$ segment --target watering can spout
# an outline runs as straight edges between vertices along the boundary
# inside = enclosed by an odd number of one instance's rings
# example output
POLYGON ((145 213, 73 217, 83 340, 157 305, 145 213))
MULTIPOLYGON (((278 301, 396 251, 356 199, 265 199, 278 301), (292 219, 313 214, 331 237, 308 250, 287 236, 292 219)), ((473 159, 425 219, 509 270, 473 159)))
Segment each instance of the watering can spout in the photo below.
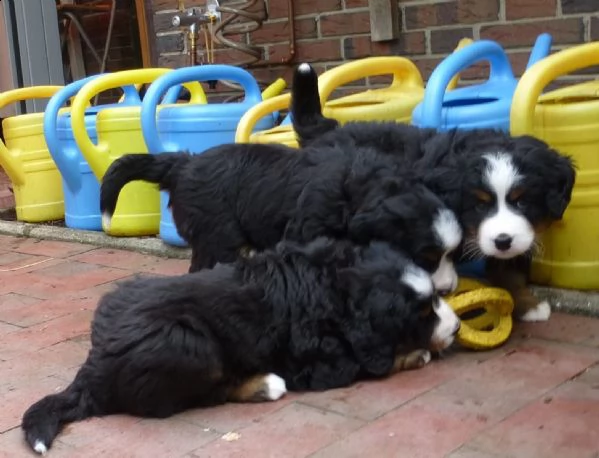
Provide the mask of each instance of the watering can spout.
POLYGON ((527 69, 536 63, 550 54, 552 42, 552 36, 547 33, 543 33, 538 36, 532 49, 529 58, 526 68, 527 69))

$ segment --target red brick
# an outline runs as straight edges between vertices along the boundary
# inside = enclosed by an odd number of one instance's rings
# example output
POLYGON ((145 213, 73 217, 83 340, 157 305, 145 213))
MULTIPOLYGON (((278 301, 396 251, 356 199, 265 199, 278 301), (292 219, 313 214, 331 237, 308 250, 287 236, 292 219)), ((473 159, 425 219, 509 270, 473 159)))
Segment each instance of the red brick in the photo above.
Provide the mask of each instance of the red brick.
MULTIPOLYGON (((274 66, 288 61, 290 54, 290 47, 288 42, 283 44, 279 44, 271 45, 267 47, 268 62, 272 62, 274 66)), ((269 82, 275 81, 272 78, 269 82)), ((277 75, 275 79, 279 77, 277 75)))
MULTIPOLYGON (((105 440, 111 436, 124 434, 122 433, 143 420, 141 418, 124 415, 111 415, 104 417, 95 417, 72 423, 66 426, 57 438, 58 442, 69 446, 78 448, 87 447, 91 444, 105 440)), ((167 419, 164 423, 170 423, 167 419)), ((51 453, 54 454, 54 447, 51 453)))
POLYGON ((473 29, 470 27, 462 27, 456 28, 431 30, 431 52, 434 54, 449 54, 453 52, 459 42, 463 38, 473 38, 473 29))
MULTIPOLYGON (((250 36, 251 43, 258 44, 284 42, 289 42, 289 25, 288 21, 281 21, 277 22, 268 22, 263 24, 261 28, 251 33, 250 36)), ((295 28, 294 29, 296 39, 302 39, 317 38, 317 26, 314 18, 306 18, 304 19, 298 19, 294 21, 295 28)))
POLYGON ((77 310, 66 316, 59 317, 50 321, 16 331, 0 337, 0 345, 3 359, 8 360, 12 358, 21 356, 25 353, 48 347, 82 334, 89 333, 90 325, 93 313, 88 310, 77 310))
POLYGON ((347 9, 363 7, 368 7, 369 5, 369 0, 345 0, 345 8, 347 9))
POLYGON ((11 250, 16 252, 42 256, 47 256, 51 257, 64 258, 95 249, 94 246, 70 242, 66 242, 46 240, 42 240, 30 238, 16 238, 10 247, 11 250))
POLYGON ((0 382, 0 392, 4 392, 16 390, 46 377, 55 376, 59 375, 67 368, 79 368, 86 358, 89 351, 83 347, 73 342, 65 341, 40 350, 32 350, 23 353, 21 357, 0 362, 0 366, 3 376, 0 382))
POLYGON ((333 36, 353 34, 364 33, 370 32, 370 14, 367 10, 366 12, 344 13, 321 15, 320 18, 320 28, 322 36, 333 36))
POLYGON ((506 12, 506 19, 508 20, 543 17, 555 17, 557 10, 557 0, 505 0, 506 4, 505 8, 506 12))
POLYGON ((41 301, 30 305, 17 308, 0 308, 0 320, 13 325, 22 327, 26 327, 46 322, 58 317, 66 315, 78 310, 92 310, 96 308, 97 298, 85 300, 77 299, 62 299, 58 299, 41 301))
MULTIPOLYGON (((304 0, 300 1, 294 1, 294 12, 296 16, 306 15, 311 14, 320 14, 326 12, 338 11, 342 9, 341 0, 304 0)), ((282 4, 287 2, 281 1, 282 4)), ((272 4, 277 2, 269 2, 272 4)))
POLYGON ((231 403, 210 408, 196 409, 189 410, 179 415, 178 419, 203 427, 210 427, 210 429, 218 432, 224 434, 230 431, 236 431, 262 421, 266 416, 274 413, 287 406, 295 399, 303 397, 294 393, 289 393, 284 397, 276 402, 254 403, 231 403))
POLYGON ((499 0, 455 0, 453 1, 432 3, 428 4, 405 6, 405 13, 406 27, 410 30, 437 26, 461 24, 472 24, 481 22, 494 21, 498 19, 499 11, 499 0))
POLYGON ((563 14, 569 14, 592 13, 596 13, 598 10, 598 6, 596 0, 561 0, 563 14))
POLYGON ((73 257, 72 260, 80 262, 110 267, 132 270, 139 272, 143 272, 167 275, 176 275, 186 273, 188 270, 190 261, 186 259, 172 259, 152 256, 130 251, 120 250, 105 248, 99 248, 92 251, 79 255, 73 257))
POLYGON ((358 59, 371 56, 396 55, 408 56, 424 54, 426 52, 424 32, 416 31, 418 32, 405 32, 401 34, 400 39, 386 42, 371 42, 370 35, 362 36, 348 37, 342 40, 345 59, 358 59))
POLYGON ((311 456, 315 458, 338 457, 354 457, 363 456, 363 451, 368 449, 368 455, 377 457, 444 456, 465 442, 486 426, 486 423, 472 414, 463 410, 460 406, 443 404, 420 403, 416 400, 399 409, 392 411, 367 425, 358 431, 311 456))
POLYGON ((403 372, 383 380, 375 381, 361 382, 346 388, 306 394, 299 400, 303 403, 314 406, 327 411, 332 411, 346 416, 368 420, 373 420, 439 385, 448 379, 449 374, 437 371, 436 362, 432 362, 427 367, 417 370, 403 372))
POLYGON ((295 62, 313 62, 337 60, 341 58, 341 44, 339 39, 328 39, 327 40, 309 41, 298 41, 296 44, 296 53, 295 62))
MULTIPOLYGON (((35 402, 45 396, 65 387, 65 383, 53 377, 41 377, 31 383, 21 386, 16 390, 0 392, 0 403, 2 406, 2 414, 0 417, 0 432, 4 432, 20 425, 22 416, 26 409, 35 402)), ((24 454, 20 454, 15 456, 25 456, 24 454)))
POLYGON ((585 457, 594 456, 597 452, 597 444, 599 444, 599 431, 589 425, 599 424, 599 400, 572 400, 556 398, 547 398, 534 403, 518 412, 495 427, 478 436, 473 442, 474 446, 488 451, 501 450, 507 457, 515 454, 532 458, 585 457))
POLYGON ((542 339, 578 344, 583 344, 595 340, 599 337, 599 319, 581 316, 571 315, 560 313, 554 313, 549 321, 537 323, 520 323, 515 332, 542 339))
POLYGON ((480 33, 482 38, 494 40, 500 43, 506 48, 524 46, 529 47, 533 45, 538 35, 545 32, 550 33, 553 38, 553 43, 558 44, 578 44, 584 41, 584 25, 581 18, 563 18, 565 19, 543 20, 531 22, 500 25, 485 26, 481 27, 480 33))
POLYGON ((250 426, 237 431, 240 436, 238 440, 228 442, 220 439, 194 451, 194 456, 215 458, 222 457, 237 457, 282 456, 290 458, 305 457, 362 426, 363 422, 298 404, 291 404, 250 426))
POLYGON ((442 58, 433 58, 427 57, 423 58, 417 57, 419 58, 414 58, 414 62, 420 71, 425 82, 430 76, 432 72, 442 60, 442 58))
POLYGON ((0 336, 14 332, 20 329, 20 327, 18 326, 3 322, 0 322, 0 336))

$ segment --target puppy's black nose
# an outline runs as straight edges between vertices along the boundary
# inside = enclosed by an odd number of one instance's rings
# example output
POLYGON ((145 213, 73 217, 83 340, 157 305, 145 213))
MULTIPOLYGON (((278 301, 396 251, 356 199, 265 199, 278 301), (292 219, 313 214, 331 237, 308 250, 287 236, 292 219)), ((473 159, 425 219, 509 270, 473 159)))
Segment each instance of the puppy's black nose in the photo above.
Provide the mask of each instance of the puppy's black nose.
POLYGON ((501 233, 495 238, 494 242, 497 249, 501 251, 505 251, 509 249, 510 249, 512 242, 512 237, 507 234, 503 233, 501 233))
POLYGON ((452 290, 449 288, 445 289, 440 289, 437 291, 440 296, 446 296, 451 293, 452 290))

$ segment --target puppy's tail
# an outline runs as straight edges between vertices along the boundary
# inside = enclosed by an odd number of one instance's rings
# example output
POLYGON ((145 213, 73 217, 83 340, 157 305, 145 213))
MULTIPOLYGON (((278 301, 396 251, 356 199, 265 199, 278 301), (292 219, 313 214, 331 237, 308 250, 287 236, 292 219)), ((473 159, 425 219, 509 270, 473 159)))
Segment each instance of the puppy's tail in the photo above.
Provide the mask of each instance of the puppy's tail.
POLYGON ((65 424, 101 414, 97 410, 90 394, 85 388, 78 373, 73 382, 62 392, 46 396, 31 406, 25 413, 22 419, 22 427, 26 441, 33 450, 42 455, 46 453, 51 446, 55 438, 65 424))
POLYGON ((174 177, 178 169, 190 159, 190 155, 183 153, 165 153, 161 154, 128 154, 119 158, 112 163, 103 177, 100 192, 100 208, 106 226, 109 226, 110 220, 114 213, 119 195, 123 187, 131 181, 140 180, 158 184, 161 190, 170 190, 172 186, 174 177))
POLYGON ((318 77, 313 67, 306 63, 302 63, 297 68, 294 74, 291 95, 292 93, 291 110, 294 130, 296 131, 300 145, 304 146, 310 143, 314 139, 327 132, 335 129, 339 125, 336 120, 327 118, 322 115, 322 110, 318 85, 318 77))

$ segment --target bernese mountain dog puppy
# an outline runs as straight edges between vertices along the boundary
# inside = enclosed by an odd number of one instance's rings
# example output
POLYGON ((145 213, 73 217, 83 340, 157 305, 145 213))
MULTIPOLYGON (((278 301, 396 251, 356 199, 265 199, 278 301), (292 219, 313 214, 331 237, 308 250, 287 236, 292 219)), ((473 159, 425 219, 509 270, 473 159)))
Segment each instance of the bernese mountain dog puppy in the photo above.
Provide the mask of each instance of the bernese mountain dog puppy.
POLYGON ((294 128, 302 147, 325 147, 350 140, 360 147, 367 147, 394 158, 397 163, 396 168, 408 169, 443 200, 457 215, 464 231, 464 241, 461 249, 464 259, 486 259, 487 278, 494 284, 510 291, 515 301, 515 315, 523 320, 536 321, 549 319, 551 310, 547 302, 538 303, 527 287, 530 262, 536 246, 536 235, 555 221, 560 220, 570 201, 575 179, 575 168, 572 159, 550 148, 546 143, 531 136, 514 137, 504 132, 490 129, 464 130, 455 129, 445 132, 390 122, 351 122, 341 126, 337 121, 323 117, 319 98, 317 74, 308 63, 299 65, 294 75, 291 110, 294 128))
POLYGON ((368 147, 356 147, 353 141, 343 142, 327 147, 297 149, 275 144, 228 144, 211 148, 201 154, 169 153, 156 155, 140 154, 125 155, 112 163, 102 180, 100 204, 107 226, 115 208, 120 190, 130 181, 141 180, 158 183, 160 189, 168 191, 173 219, 179 233, 192 249, 191 272, 222 262, 233 262, 240 252, 259 251, 272 247, 284 237, 299 242, 307 242, 319 236, 348 238, 357 243, 366 243, 374 239, 386 241, 405 252, 419 265, 432 274, 436 288, 444 292, 452 291, 457 285, 457 276, 451 257, 461 241, 462 231, 455 215, 437 196, 409 174, 391 170, 393 161, 368 147))
POLYGON ((365 246, 357 246, 346 241, 319 238, 305 245, 287 242, 248 258, 240 258, 235 264, 219 264, 213 269, 175 277, 141 278, 126 281, 100 299, 92 324, 90 351, 74 380, 64 391, 46 396, 27 410, 21 422, 26 441, 37 453, 45 453, 64 425, 90 417, 122 413, 145 417, 167 417, 187 409, 224 403, 273 401, 284 395, 287 390, 324 390, 347 386, 359 379, 386 377, 395 371, 420 367, 430 361, 432 351, 440 351, 451 345, 460 323, 450 306, 437 296, 430 275, 384 242, 373 242, 365 246))

